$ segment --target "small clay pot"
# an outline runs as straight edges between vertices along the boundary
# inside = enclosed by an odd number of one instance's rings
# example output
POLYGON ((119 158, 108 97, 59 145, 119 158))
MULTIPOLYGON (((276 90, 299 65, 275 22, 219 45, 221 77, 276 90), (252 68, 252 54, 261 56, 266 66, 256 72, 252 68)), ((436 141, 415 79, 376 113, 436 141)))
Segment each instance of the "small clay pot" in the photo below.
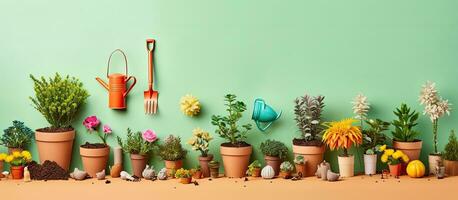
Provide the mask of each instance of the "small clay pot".
POLYGON ((254 168, 251 173, 251 176, 254 177, 260 177, 261 175, 261 168, 254 168))
POLYGON ((393 146, 396 150, 400 150, 405 154, 408 156, 411 161, 419 159, 422 147, 422 142, 421 140, 417 140, 419 141, 407 142, 393 141, 393 146))
POLYGON ((454 161, 446 160, 444 162, 445 170, 445 174, 448 176, 458 176, 458 161, 454 161))
POLYGON ((212 178, 218 178, 219 176, 219 163, 215 164, 212 165, 212 164, 209 165, 210 169, 210 174, 212 178))
POLYGON ((179 182, 183 184, 190 184, 192 180, 192 177, 188 177, 190 178, 180 178, 180 181, 179 182))
POLYGON ((306 165, 304 164, 295 164, 295 167, 297 175, 301 177, 304 177, 306 173, 306 165))
POLYGON ((204 157, 200 156, 199 159, 199 163, 201 167, 202 175, 204 177, 210 177, 210 169, 208 165, 208 164, 212 159, 213 161, 213 155, 209 154, 208 153, 207 157, 204 157))
POLYGON ((108 160, 110 152, 110 146, 106 146, 102 148, 88 148, 80 147, 80 153, 83 165, 83 169, 87 172, 89 176, 93 178, 97 177, 97 173, 102 171, 106 169, 106 167, 108 160))
POLYGON ((21 152, 24 150, 22 148, 10 147, 8 147, 8 153, 11 154, 14 152, 21 152))
POLYGON ((325 145, 317 146, 307 146, 293 145, 292 149, 295 157, 301 155, 304 157, 304 160, 307 160, 306 167, 306 175, 305 173, 303 177, 307 177, 314 176, 318 166, 323 160, 324 159, 324 155, 325 149, 326 151, 325 145))
POLYGON ((137 154, 131 154, 130 156, 131 160, 133 175, 134 175, 141 178, 142 177, 142 173, 146 166, 147 165, 148 157, 146 156, 141 155, 137 154))
POLYGON ((182 160, 172 161, 165 160, 165 166, 167 170, 167 175, 170 177, 174 177, 175 173, 178 169, 182 168, 183 164, 182 165, 182 160))
POLYGON ((267 165, 271 166, 274 170, 276 177, 279 174, 280 170, 280 166, 282 162, 282 160, 278 157, 266 156, 264 157, 266 164, 267 165))
POLYGON ((280 172, 278 176, 282 178, 287 179, 291 177, 291 172, 281 171, 280 172))
POLYGON ((436 174, 435 174, 438 179, 441 179, 445 177, 445 167, 443 166, 436 166, 436 171, 435 169, 436 174))
POLYGON ((12 178, 15 179, 21 179, 23 178, 24 170, 24 166, 12 166, 10 167, 12 178))
POLYGON ((201 170, 197 170, 197 172, 196 170, 192 176, 194 179, 201 179, 202 177, 202 171, 201 170))
POLYGON ((352 155, 350 156, 338 156, 339 172, 340 176, 343 177, 353 177, 354 175, 354 156, 352 155))
POLYGON ((389 165, 390 174, 394 176, 400 176, 401 174, 401 168, 402 168, 401 164, 397 164, 395 165, 389 165))

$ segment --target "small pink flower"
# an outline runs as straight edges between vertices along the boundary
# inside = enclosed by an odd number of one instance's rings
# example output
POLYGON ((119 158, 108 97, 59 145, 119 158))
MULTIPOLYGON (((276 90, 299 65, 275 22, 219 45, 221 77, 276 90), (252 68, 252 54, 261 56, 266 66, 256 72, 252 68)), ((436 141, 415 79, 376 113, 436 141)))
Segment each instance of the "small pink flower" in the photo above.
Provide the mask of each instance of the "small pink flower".
POLYGON ((100 122, 97 118, 96 116, 90 116, 88 117, 83 121, 83 125, 90 131, 92 131, 99 126, 100 122))
POLYGON ((157 140, 157 136, 155 132, 149 129, 145 131, 145 133, 144 131, 142 135, 143 139, 150 143, 155 141, 157 140))
POLYGON ((112 132, 112 130, 110 126, 108 125, 104 125, 103 128, 103 132, 106 134, 111 134, 112 132))

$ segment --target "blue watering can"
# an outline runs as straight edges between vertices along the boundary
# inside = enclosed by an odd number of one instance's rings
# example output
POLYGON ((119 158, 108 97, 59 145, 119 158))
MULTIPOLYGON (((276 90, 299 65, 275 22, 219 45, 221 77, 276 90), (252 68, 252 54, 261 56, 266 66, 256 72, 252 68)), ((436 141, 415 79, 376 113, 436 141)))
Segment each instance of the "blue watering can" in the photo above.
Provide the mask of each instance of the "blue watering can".
POLYGON ((252 118, 256 123, 258 129, 264 132, 267 128, 269 128, 272 123, 280 117, 282 112, 280 111, 279 115, 269 106, 265 104, 265 102, 263 99, 257 98, 254 103, 254 107, 253 111, 252 118))

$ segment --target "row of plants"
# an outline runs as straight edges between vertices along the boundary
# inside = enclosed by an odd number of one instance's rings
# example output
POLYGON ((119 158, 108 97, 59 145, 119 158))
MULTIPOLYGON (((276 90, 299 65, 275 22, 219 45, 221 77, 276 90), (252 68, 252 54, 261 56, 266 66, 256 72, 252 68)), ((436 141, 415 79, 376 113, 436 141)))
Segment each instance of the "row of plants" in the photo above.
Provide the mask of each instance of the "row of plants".
MULTIPOLYGON (((324 108, 324 96, 311 96, 306 94, 295 100, 294 110, 296 123, 300 132, 300 137, 293 139, 294 164, 297 172, 305 177, 315 175, 318 165, 323 162, 323 156, 327 147, 331 150, 341 150, 342 153, 338 156, 339 172, 342 177, 354 176, 354 157, 363 155, 351 155, 348 150, 353 147, 360 146, 365 149, 364 160, 366 174, 376 174, 377 153, 382 152, 381 160, 391 165, 417 160, 420 154, 422 143, 418 138, 419 132, 414 129, 420 114, 403 104, 393 112, 397 118, 391 122, 367 118, 370 107, 365 96, 359 94, 353 103, 353 109, 356 117, 339 121, 327 122, 321 118, 324 108), (391 138, 394 152, 388 151, 384 145, 389 137, 384 134, 391 126, 395 127, 391 138)), ((71 125, 80 109, 89 95, 79 80, 70 76, 62 77, 58 74, 48 79, 31 77, 34 82, 35 97, 30 97, 34 106, 52 126, 35 130, 35 138, 38 148, 40 164, 47 160, 55 161, 59 166, 68 171, 75 132, 71 125)), ((225 95, 226 115, 212 115, 211 124, 215 126, 215 133, 226 141, 219 146, 226 177, 244 177, 248 173, 257 173, 256 169, 260 165, 259 161, 249 165, 253 147, 245 141, 252 127, 250 123, 241 125, 239 121, 247 108, 244 102, 238 100, 234 94, 225 95)), ((139 131, 135 132, 128 128, 126 138, 117 137, 118 144, 124 152, 130 154, 133 174, 138 177, 142 177, 142 171, 146 168, 150 155, 156 151, 165 162, 166 172, 169 177, 174 177, 183 164, 187 151, 181 144, 181 138, 171 135, 167 136, 163 142, 158 142, 158 136, 153 130, 139 131)), ((433 126, 434 152, 430 156, 429 165, 430 172, 435 173, 433 169, 439 169, 437 165, 444 158, 446 173, 451 174, 458 173, 458 145, 453 133, 443 155, 437 149, 438 119, 450 111, 449 102, 438 96, 434 83, 428 82, 422 89, 419 102, 425 106, 425 114, 430 116, 433 126)), ((113 132, 108 124, 102 126, 100 120, 95 116, 89 116, 82 122, 88 132, 100 137, 100 143, 86 143, 80 146, 80 153, 85 171, 92 177, 106 169, 110 148, 106 140, 113 132)), ((200 152, 199 161, 202 177, 218 176, 219 162, 213 160, 213 156, 209 151, 209 145, 212 138, 208 132, 198 128, 193 131, 193 136, 188 142, 192 149, 200 152)), ((267 140, 261 144, 260 148, 265 157, 265 161, 277 177, 283 171, 292 171, 293 164, 286 160, 288 152, 287 146, 279 141, 267 140)), ((0 141, 12 151, 21 150, 29 143, 33 132, 21 122, 15 121, 12 127, 6 130, 0 141)), ((280 176, 290 176, 284 173, 280 176)))

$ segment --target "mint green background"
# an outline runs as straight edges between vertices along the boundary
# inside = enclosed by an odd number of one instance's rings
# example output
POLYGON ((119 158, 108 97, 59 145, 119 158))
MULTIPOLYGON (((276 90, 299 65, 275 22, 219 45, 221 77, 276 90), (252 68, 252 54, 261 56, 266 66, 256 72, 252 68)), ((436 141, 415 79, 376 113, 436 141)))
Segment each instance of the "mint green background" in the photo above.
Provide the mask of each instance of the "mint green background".
MULTIPOLYGON (((94 115, 113 127, 115 135, 125 136, 127 127, 137 130, 154 129, 162 139, 169 134, 180 135, 186 142, 195 126, 213 132, 215 128, 210 125, 210 115, 224 113, 223 94, 234 93, 249 106, 242 122, 250 122, 253 101, 257 97, 262 97, 277 110, 283 110, 284 114, 266 134, 256 130, 251 131, 248 141, 256 147, 252 159, 262 159, 258 144, 267 139, 279 139, 290 148, 292 139, 299 134, 293 119, 293 100, 305 92, 325 95, 327 104, 324 114, 325 120, 336 120, 353 116, 350 102, 359 91, 367 95, 372 105, 370 116, 390 120, 395 118, 391 111, 403 101, 422 112, 417 99, 421 85, 428 80, 436 81, 441 95, 458 105, 455 88, 457 84, 458 20, 458 0, 431 1, 408 0, 402 1, 351 0, 343 1, 318 1, 302 0, 276 1, 272 0, 256 1, 237 0, 227 1, 204 0, 188 1, 147 1, 93 1, 87 0, 73 1, 43 0, 29 1, 0 1, 1 30, 0 35, 0 65, 3 73, 1 81, 0 126, 6 128, 15 119, 23 120, 34 129, 49 125, 32 106, 27 96, 34 95, 29 74, 49 76, 57 72, 79 77, 91 95, 74 125, 78 131, 74 147, 72 167, 82 167, 77 146, 86 141, 96 142, 97 138, 87 133, 81 123, 84 117, 94 115), (129 61, 129 73, 139 80, 128 98, 128 111, 118 111, 107 109, 107 92, 94 80, 96 76, 105 77, 107 55, 116 48, 122 48, 127 53, 129 61), (147 87, 147 56, 144 39, 152 37, 158 40, 155 58, 157 87, 160 94, 158 115, 143 115, 143 92, 147 87), (200 98, 203 108, 201 115, 196 118, 185 117, 179 110, 179 99, 188 92, 200 98)), ((431 122, 423 115, 418 128, 424 141, 422 157, 425 162, 432 149, 431 122)), ((456 128, 457 115, 453 114, 440 120, 439 149, 443 149, 450 129, 456 128)), ((220 159, 218 148, 223 141, 215 135, 210 149, 220 159)), ((195 167, 197 153, 191 151, 185 162, 185 167, 195 167)), ((118 56, 114 61, 113 71, 122 71, 122 63, 118 56)), ((332 160, 336 171, 336 152, 328 152, 325 158, 332 160)), ((152 162, 157 169, 164 165, 155 154, 152 162)), ((29 146, 37 160, 36 145, 29 146)), ((110 137, 109 144, 116 147, 115 137, 110 137)), ((128 169, 130 163, 125 159, 128 169)))

